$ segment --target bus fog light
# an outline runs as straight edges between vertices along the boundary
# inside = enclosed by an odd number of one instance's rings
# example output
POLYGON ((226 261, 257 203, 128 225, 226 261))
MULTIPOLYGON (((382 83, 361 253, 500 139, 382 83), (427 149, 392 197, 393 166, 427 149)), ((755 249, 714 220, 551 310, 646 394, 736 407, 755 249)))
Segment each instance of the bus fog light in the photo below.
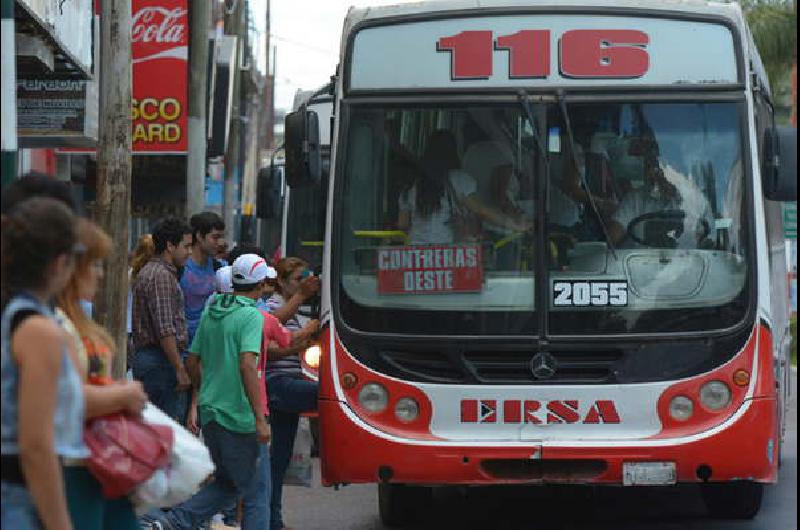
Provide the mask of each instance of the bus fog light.
POLYGON ((670 417, 678 421, 686 421, 693 415, 693 403, 688 397, 682 396, 677 396, 671 400, 669 408, 670 417))
POLYGON ((315 344, 309 347, 304 351, 303 356, 304 362, 310 367, 315 369, 319 367, 319 363, 321 355, 321 350, 320 346, 315 344))
POLYGON ((711 410, 716 411, 723 409, 731 403, 731 391, 727 384, 720 381, 712 381, 703 385, 700 390, 700 400, 703 406, 711 410))
POLYGON ((377 383, 367 383, 360 389, 358 396, 359 402, 362 407, 369 412, 374 413, 381 412, 387 408, 388 404, 388 392, 383 386, 377 383))
POLYGON ((398 400, 395 406, 395 415, 399 421, 408 423, 414 421, 419 415, 419 404, 412 398, 405 397, 398 400))

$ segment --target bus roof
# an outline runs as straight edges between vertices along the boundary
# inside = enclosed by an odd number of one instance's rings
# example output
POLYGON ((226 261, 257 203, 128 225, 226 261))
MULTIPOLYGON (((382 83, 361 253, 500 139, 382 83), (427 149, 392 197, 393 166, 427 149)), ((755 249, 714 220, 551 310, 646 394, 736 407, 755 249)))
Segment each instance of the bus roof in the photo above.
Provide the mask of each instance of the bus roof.
POLYGON ((763 87, 769 92, 768 78, 739 4, 735 2, 719 2, 703 0, 544 0, 540 1, 524 0, 430 0, 418 2, 361 8, 351 7, 346 17, 343 29, 342 54, 346 52, 348 37, 359 24, 387 20, 418 15, 471 12, 477 14, 507 9, 544 8, 562 9, 567 8, 629 9, 633 12, 644 11, 683 14, 710 15, 726 19, 742 34, 743 44, 742 49, 763 87))

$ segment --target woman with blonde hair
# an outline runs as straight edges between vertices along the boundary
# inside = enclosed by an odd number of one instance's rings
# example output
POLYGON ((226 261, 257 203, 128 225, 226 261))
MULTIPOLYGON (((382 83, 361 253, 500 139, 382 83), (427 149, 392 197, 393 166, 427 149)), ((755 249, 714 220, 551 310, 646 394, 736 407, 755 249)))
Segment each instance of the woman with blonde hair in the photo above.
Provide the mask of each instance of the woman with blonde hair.
MULTIPOLYGON (((104 260, 113 248, 111 238, 97 225, 85 219, 80 219, 77 223, 78 240, 86 250, 76 260, 74 272, 57 300, 67 328, 75 337, 83 377, 87 419, 119 412, 139 414, 146 403, 146 395, 140 382, 128 381, 114 382, 111 369, 115 345, 111 336, 104 328, 93 321, 81 308, 81 300, 93 301, 104 272, 104 260)), ((100 484, 80 461, 67 462, 65 469, 65 480, 69 510, 75 528, 83 530, 138 530, 138 523, 132 506, 127 498, 108 500, 102 496, 100 484)))

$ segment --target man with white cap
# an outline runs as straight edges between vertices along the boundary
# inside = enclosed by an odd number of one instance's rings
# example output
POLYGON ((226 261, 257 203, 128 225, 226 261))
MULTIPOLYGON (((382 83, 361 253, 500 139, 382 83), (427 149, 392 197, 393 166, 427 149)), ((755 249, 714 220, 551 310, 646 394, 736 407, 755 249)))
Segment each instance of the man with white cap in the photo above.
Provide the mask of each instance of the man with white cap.
MULTIPOLYGON (((259 457, 267 452, 259 448, 270 440, 270 431, 264 415, 264 404, 257 373, 257 361, 262 348, 262 338, 265 316, 256 306, 256 302, 263 294, 270 269, 264 259, 254 254, 246 254, 237 258, 230 268, 233 292, 217 295, 203 314, 191 348, 187 365, 194 384, 200 388, 197 408, 205 442, 216 468, 214 479, 189 500, 175 507, 152 523, 151 528, 170 530, 187 530, 192 529, 227 507, 247 492, 259 466, 259 457)), ((288 346, 293 336, 284 328, 284 334, 277 331, 269 338, 288 346)), ((261 523, 249 520, 246 513, 242 529, 257 528, 261 523)), ((261 495, 265 502, 269 495, 267 490, 261 495)))

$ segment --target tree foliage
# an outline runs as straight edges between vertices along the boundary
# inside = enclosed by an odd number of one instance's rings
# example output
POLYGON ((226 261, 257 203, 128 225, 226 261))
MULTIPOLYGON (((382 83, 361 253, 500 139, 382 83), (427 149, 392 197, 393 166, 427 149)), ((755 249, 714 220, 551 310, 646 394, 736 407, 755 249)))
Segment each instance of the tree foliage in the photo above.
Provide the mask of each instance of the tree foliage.
POLYGON ((777 89, 781 84, 785 84, 793 64, 796 60, 797 32, 796 3, 783 0, 740 0, 757 47, 773 89, 777 89))

